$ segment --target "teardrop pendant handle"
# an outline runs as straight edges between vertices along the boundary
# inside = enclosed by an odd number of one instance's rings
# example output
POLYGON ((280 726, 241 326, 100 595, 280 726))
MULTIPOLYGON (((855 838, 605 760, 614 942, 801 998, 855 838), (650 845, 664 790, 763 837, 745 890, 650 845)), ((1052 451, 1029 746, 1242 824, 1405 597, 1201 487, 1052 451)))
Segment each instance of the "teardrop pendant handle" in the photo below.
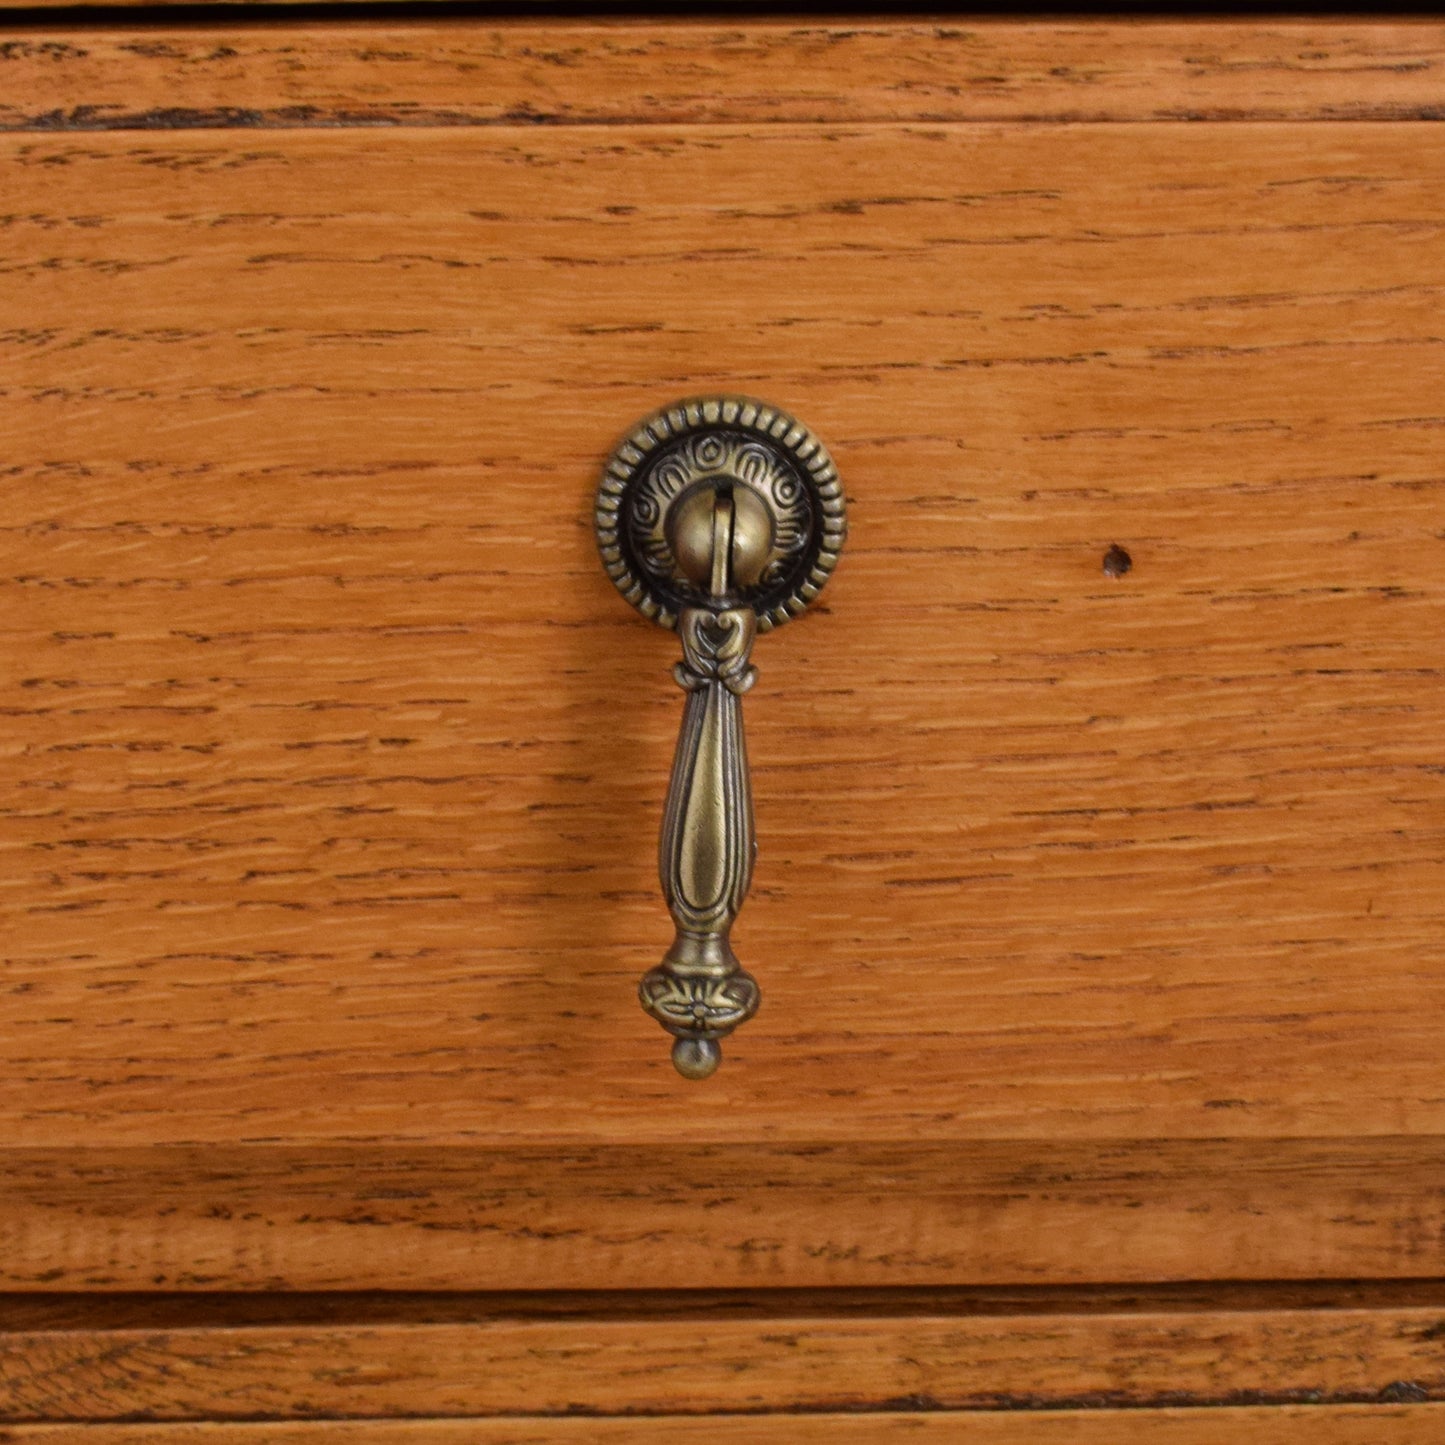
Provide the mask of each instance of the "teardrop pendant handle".
POLYGON ((671 1055, 678 1072, 689 1078, 707 1077, 721 1061, 720 1040, 755 1013, 760 999, 756 980, 741 967, 729 943, 729 932, 749 889, 756 849, 741 700, 757 675, 748 661, 756 631, 756 615, 744 607, 715 613, 689 607, 678 621, 685 656, 673 674, 687 693, 661 831, 658 867, 664 896, 677 934, 661 964, 642 977, 638 994, 644 1010, 676 1037, 671 1055))
POLYGON ((750 659, 755 636, 804 611, 831 574, 845 535, 844 501, 836 470, 821 443, 794 418, 764 402, 718 396, 682 402, 650 416, 617 448, 604 473, 597 500, 596 527, 603 564, 623 595, 647 617, 678 632, 684 653, 673 674, 686 695, 660 837, 659 879, 677 934, 662 962, 643 977, 638 991, 643 1008, 674 1037, 672 1059, 679 1073, 698 1080, 714 1073, 721 1059, 720 1041, 757 1012, 759 987, 733 953, 728 935, 749 889, 756 846, 741 700, 757 678, 750 659))

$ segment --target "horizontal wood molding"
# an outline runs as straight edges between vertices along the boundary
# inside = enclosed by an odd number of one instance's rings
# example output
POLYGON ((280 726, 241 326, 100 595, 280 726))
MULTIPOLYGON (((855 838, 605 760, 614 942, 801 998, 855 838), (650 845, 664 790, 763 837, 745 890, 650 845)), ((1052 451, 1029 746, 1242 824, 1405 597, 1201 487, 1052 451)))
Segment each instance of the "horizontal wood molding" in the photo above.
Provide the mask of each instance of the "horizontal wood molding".
POLYGON ((643 1280, 658 1288, 897 1286, 1341 1278, 1393 1279, 1439 1275, 1445 1234, 1445 1148, 1428 1139, 1340 1141, 1156 1142, 1104 1145, 1059 1141, 804 1147, 720 1146, 505 1151, 221 1148, 4 1152, 0 1163, 0 1285, 19 1291, 478 1289, 632 1288, 643 1280))
POLYGON ((1192 1409, 1186 1408, 1068 1411, 895 1413, 627 1418, 417 1420, 106 1425, 82 1424, 0 1426, 0 1445, 633 1445, 633 1441, 688 1445, 861 1445, 922 1440, 929 1445, 1240 1445, 1244 1441, 1283 1445, 1437 1445, 1445 1428, 1445 1405, 1376 1406, 1192 1409))
POLYGON ((1445 28, 1439 20, 1281 19, 1258 21, 911 19, 496 20, 459 20, 200 25, 63 29, 32 25, 0 35, 0 127, 42 130, 224 128, 655 122, 857 122, 1438 119, 1444 116, 1445 28))
POLYGON ((1414 1305, 1352 1304, 1346 1286, 1335 1304, 1279 1306, 1260 1288, 1230 1307, 1196 1297, 1080 1299, 1046 1297, 1037 1310, 1024 1294, 996 1300, 949 1297, 779 1301, 768 1297, 630 1304, 626 1299, 443 1300, 429 1322, 419 1301, 408 1302, 412 1319, 387 1319, 374 1301, 363 1301, 355 1318, 344 1296, 310 1323, 247 1322, 244 1303, 229 1320, 213 1306, 210 1323, 167 1321, 165 1300, 135 1303, 141 1322, 88 1328, 79 1309, 67 1321, 4 1323, 11 1310, 0 1298, 0 1422, 411 1417, 681 1415, 722 1413, 913 1412, 1306 1403, 1413 1404, 1445 1398, 1445 1293, 1438 1285, 1414 1305))

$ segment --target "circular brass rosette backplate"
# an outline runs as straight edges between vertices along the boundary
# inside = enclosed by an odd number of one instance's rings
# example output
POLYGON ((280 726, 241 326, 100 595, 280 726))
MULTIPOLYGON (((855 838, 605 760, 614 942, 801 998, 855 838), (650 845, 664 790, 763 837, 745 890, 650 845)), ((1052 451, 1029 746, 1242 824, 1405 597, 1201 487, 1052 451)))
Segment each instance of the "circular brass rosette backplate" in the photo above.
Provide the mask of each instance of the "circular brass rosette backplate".
POLYGON ((718 604, 684 574, 674 550, 676 523, 684 504, 700 491, 745 488, 761 502, 771 529, 758 577, 726 600, 729 606, 748 606, 757 614, 760 631, 778 626, 807 608, 834 569, 846 531, 844 498, 835 466, 819 440, 791 415, 766 403, 742 397, 702 397, 678 402, 647 417, 618 447, 606 466, 597 496, 596 531, 604 566, 618 589, 635 608, 662 625, 673 629, 683 608, 718 604))

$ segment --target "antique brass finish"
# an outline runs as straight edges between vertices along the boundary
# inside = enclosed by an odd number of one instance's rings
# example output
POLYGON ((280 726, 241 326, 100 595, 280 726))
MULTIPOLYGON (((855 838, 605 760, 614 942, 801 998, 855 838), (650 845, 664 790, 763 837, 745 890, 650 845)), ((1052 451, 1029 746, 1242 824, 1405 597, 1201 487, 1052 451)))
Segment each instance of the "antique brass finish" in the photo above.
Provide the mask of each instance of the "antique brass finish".
POLYGON ((749 889, 756 845, 740 700, 757 678, 749 658, 756 635, 797 615, 812 601, 835 566, 845 533, 844 502, 836 470, 822 445, 797 420, 769 405, 743 398, 716 397, 681 402, 649 416, 618 448, 605 470, 597 498, 596 529, 604 566, 624 597, 648 617, 678 632, 684 654, 673 675, 687 694, 661 830, 659 863, 663 893, 677 932, 664 960, 639 983, 642 1007, 674 1036, 672 1062, 682 1075, 700 1080, 717 1070, 721 1040, 756 1013, 760 989, 730 949, 729 932, 749 889))

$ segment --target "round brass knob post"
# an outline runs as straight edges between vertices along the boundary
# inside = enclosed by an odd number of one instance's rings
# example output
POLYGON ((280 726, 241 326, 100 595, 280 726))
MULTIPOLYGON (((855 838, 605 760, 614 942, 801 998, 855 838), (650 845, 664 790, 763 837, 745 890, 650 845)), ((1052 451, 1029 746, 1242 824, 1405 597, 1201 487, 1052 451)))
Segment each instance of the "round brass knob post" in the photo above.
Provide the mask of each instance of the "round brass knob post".
POLYGON ((762 402, 716 396, 682 402, 649 416, 617 449, 604 472, 597 499, 596 528, 604 566, 623 595, 647 617, 678 632, 684 653, 673 674, 687 695, 661 829, 659 859, 662 890, 677 932, 665 957, 640 982, 642 1007, 674 1036, 672 1059, 679 1073, 695 1080, 712 1074, 721 1060, 720 1041, 757 1011, 760 990, 733 953, 728 935, 750 885, 756 842, 740 700, 757 678, 749 658, 756 635, 796 616, 812 601, 835 566, 845 533, 844 502, 836 471, 821 443, 794 418, 762 402))

